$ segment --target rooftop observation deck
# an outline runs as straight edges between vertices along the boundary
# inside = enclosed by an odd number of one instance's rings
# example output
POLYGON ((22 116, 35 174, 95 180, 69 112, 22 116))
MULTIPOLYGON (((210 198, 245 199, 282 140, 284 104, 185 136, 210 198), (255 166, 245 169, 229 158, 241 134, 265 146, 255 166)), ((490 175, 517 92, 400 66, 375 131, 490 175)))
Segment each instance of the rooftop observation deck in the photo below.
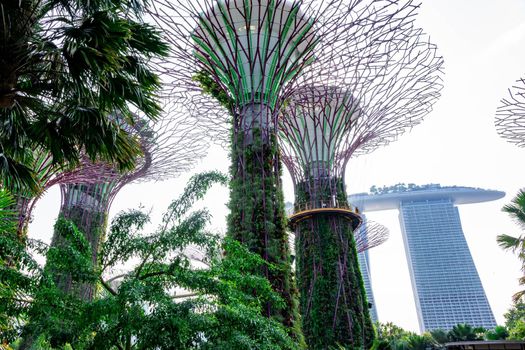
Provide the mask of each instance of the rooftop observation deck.
POLYGON ((394 209, 398 209, 401 202, 417 202, 444 199, 450 199, 455 205, 485 202, 499 199, 505 197, 505 192, 494 190, 488 190, 477 188, 455 186, 453 187, 442 187, 438 185, 427 185, 412 190, 400 191, 388 193, 384 193, 370 194, 366 193, 354 194, 349 196, 349 202, 364 212, 376 211, 394 209))
POLYGON ((358 212, 357 208, 335 201, 333 202, 321 202, 317 203, 309 202, 297 205, 294 212, 290 213, 289 218, 290 226, 294 226, 302 221, 313 217, 316 215, 339 215, 350 221, 352 225, 352 229, 354 230, 360 226, 362 222, 362 219, 358 212))

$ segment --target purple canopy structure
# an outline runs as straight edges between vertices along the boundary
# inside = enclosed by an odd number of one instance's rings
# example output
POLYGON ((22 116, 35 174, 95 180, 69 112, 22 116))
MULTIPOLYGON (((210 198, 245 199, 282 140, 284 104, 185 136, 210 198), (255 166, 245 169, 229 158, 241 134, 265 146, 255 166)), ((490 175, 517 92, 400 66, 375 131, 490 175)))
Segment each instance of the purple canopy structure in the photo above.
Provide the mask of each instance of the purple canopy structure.
MULTIPOLYGON (((120 173, 113 165, 102 162, 92 162, 88 159, 84 159, 81 167, 61 175, 65 180, 60 182, 61 194, 62 199, 61 204, 60 215, 67 219, 72 220, 84 234, 92 249, 92 258, 93 264, 97 263, 98 248, 106 227, 108 213, 112 202, 121 189, 128 184, 134 182, 158 181, 168 179, 190 170, 192 165, 206 154, 206 147, 201 133, 195 127, 195 121, 184 107, 184 101, 176 100, 165 106, 165 116, 155 123, 138 120, 135 125, 124 127, 132 134, 139 138, 143 155, 137 160, 135 169, 126 173, 120 173)), ((59 280, 58 284, 65 292, 77 287, 77 292, 81 298, 88 300, 93 298, 94 289, 93 285, 74 286, 71 281, 71 276, 63 276, 59 280)), ((59 237, 55 234, 52 245, 58 244, 59 237)))
POLYGON ((501 104, 497 110, 495 124, 499 134, 508 141, 517 145, 520 147, 525 147, 525 79, 521 78, 508 90, 508 97, 501 100, 501 104))
POLYGON ((286 302, 284 309, 268 303, 262 313, 281 321, 296 339, 301 342, 291 265, 280 179, 281 167, 277 142, 277 122, 286 90, 301 76, 303 70, 314 61, 323 59, 323 55, 316 56, 319 47, 328 47, 337 40, 335 34, 342 35, 335 29, 349 24, 344 19, 351 14, 349 9, 362 1, 235 0, 203 1, 184 0, 175 2, 165 0, 156 2, 155 18, 172 45, 176 69, 169 72, 174 92, 185 94, 193 99, 196 113, 207 127, 206 132, 231 147, 231 195, 229 203, 228 235, 240 241, 266 261, 276 265, 275 269, 264 268, 261 272, 286 302))
POLYGON ((64 167, 53 163, 51 154, 47 152, 38 149, 34 151, 34 161, 32 168, 36 175, 37 182, 39 186, 39 192, 36 194, 25 191, 19 192, 15 195, 16 199, 16 205, 15 209, 18 214, 18 235, 21 239, 25 239, 27 235, 27 227, 31 220, 32 212, 36 204, 41 197, 48 189, 54 185, 62 183, 73 183, 78 182, 89 183, 96 181, 89 173, 94 170, 94 164, 86 160, 81 162, 79 170, 69 171, 64 167))
POLYGON ((357 253, 361 253, 370 249, 378 246, 382 244, 388 240, 389 236, 389 230, 383 225, 373 221, 367 219, 366 225, 363 225, 357 228, 354 233, 354 238, 356 246, 357 253))
POLYGON ((297 277, 304 334, 310 348, 319 349, 337 345, 368 348, 373 332, 360 272, 358 267, 356 243, 352 233, 361 223, 360 215, 348 204, 345 181, 348 162, 352 157, 369 152, 396 139, 402 133, 420 122, 431 110, 433 104, 440 95, 442 60, 422 30, 412 24, 417 6, 408 2, 403 6, 392 2, 392 8, 368 14, 368 20, 346 30, 347 37, 338 45, 341 49, 331 55, 331 64, 313 64, 285 94, 279 122, 279 132, 283 161, 291 173, 295 192, 295 212, 289 219, 296 236, 297 277))

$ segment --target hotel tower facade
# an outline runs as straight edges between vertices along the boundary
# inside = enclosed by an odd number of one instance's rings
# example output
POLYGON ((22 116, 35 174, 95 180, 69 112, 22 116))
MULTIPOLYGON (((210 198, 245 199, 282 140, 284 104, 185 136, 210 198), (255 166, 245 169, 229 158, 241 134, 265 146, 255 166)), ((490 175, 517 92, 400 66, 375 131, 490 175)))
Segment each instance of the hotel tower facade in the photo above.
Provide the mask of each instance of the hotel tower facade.
POLYGON ((401 228, 421 332, 437 329, 448 330, 459 323, 465 323, 475 327, 494 328, 496 323, 463 233, 457 205, 495 200, 503 197, 505 192, 464 187, 442 187, 436 184, 421 186, 411 185, 399 185, 372 191, 372 194, 358 194, 350 196, 349 201, 365 213, 379 210, 398 209, 401 228))

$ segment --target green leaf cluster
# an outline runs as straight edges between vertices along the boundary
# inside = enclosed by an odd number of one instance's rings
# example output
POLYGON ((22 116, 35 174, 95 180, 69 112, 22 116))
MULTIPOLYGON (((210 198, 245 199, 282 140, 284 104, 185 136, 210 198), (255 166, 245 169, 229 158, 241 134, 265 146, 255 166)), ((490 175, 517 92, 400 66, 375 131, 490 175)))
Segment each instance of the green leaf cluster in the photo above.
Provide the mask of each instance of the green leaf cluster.
MULTIPOLYGON (((303 332, 309 349, 369 349, 374 339, 374 332, 363 282, 357 259, 357 252, 350 222, 337 214, 317 214, 296 224, 296 252, 297 280, 300 293, 300 307, 303 325, 303 332)), ((343 182, 339 179, 330 179, 329 183, 301 183, 296 186, 296 203, 308 203, 312 201, 331 200, 332 189, 339 189, 336 196, 341 203, 347 203, 343 182), (315 188, 316 193, 312 194, 309 190, 315 188)))
MULTIPOLYGON (((437 342, 432 333, 427 332, 420 335, 403 329, 390 322, 386 323, 377 323, 376 325, 377 337, 371 348, 373 350, 439 350, 444 349, 444 343, 448 341, 446 334, 443 343, 437 342)), ((439 337, 441 330, 437 330, 436 337, 439 337)))
POLYGON ((449 341, 467 341, 484 340, 484 334, 487 330, 482 327, 473 327, 467 324, 461 324, 461 323, 454 326, 447 334, 449 341))
POLYGON ((525 340, 525 303, 520 301, 513 304, 512 306, 504 316, 506 321, 505 325, 508 330, 509 335, 508 338, 515 340, 525 340))
POLYGON ((228 236, 240 242, 252 252, 257 254, 275 268, 270 268, 266 264, 262 268, 251 271, 268 279, 274 289, 284 301, 285 306, 281 307, 273 303, 267 303, 262 309, 263 314, 276 320, 284 325, 291 336, 304 346, 304 342, 300 326, 300 318, 298 310, 298 294, 291 268, 291 260, 288 241, 287 220, 285 213, 283 196, 280 179, 282 170, 278 148, 277 141, 274 135, 264 136, 262 130, 254 128, 248 136, 242 132, 236 133, 233 138, 231 156, 232 164, 230 170, 231 175, 228 226, 228 236), (251 137, 250 142, 246 142, 245 137, 251 137))
POLYGON ((388 323, 376 323, 377 338, 374 342, 372 349, 377 350, 383 349, 386 350, 445 350, 445 343, 454 342, 461 342, 465 341, 470 342, 474 341, 515 339, 517 338, 509 338, 509 332, 505 326, 497 326, 493 329, 488 330, 481 327, 473 327, 467 324, 457 324, 449 330, 437 329, 424 333, 420 335, 412 332, 407 331, 390 322, 388 323))
POLYGON ((215 81, 210 73, 204 70, 200 70, 191 78, 197 82, 202 89, 202 92, 209 95, 214 98, 225 108, 230 111, 234 108, 234 101, 232 97, 215 81))
MULTIPOLYGON (((517 254, 522 264, 521 271, 525 274, 525 233, 517 237, 505 234, 497 235, 497 241, 500 247, 506 250, 510 250, 512 252, 517 254)), ((521 189, 516 196, 512 199, 511 203, 504 206, 502 210, 509 215, 522 231, 525 231, 525 189, 521 189)), ((520 303, 525 295, 525 290, 517 291, 513 296, 514 303, 520 303)), ((519 285, 525 285, 525 275, 524 275, 519 278, 519 285)))
MULTIPOLYGON (((90 243, 72 222, 62 219, 57 222, 56 231, 60 233, 60 243, 41 251, 47 255, 46 267, 36 269, 32 276, 27 275, 29 270, 20 263, 19 274, 32 281, 32 286, 15 295, 1 295, 12 304, 20 303, 17 310, 1 309, 4 321, 9 310, 9 332, 2 331, 1 338, 22 349, 31 347, 90 349, 296 349, 295 344, 280 323, 261 314, 261 310, 267 303, 283 308, 284 302, 264 277, 252 272, 264 269, 276 269, 256 254, 250 253, 246 247, 231 239, 223 240, 206 230, 210 215, 206 210, 191 210, 192 205, 205 194, 208 188, 215 183, 224 183, 227 178, 218 173, 213 172, 193 177, 182 195, 171 203, 160 225, 155 229, 150 229, 150 214, 135 209, 119 213, 112 222, 106 239, 101 245, 97 264, 92 263, 90 243), (96 298, 89 302, 73 293, 65 292, 57 282, 57 276, 67 276, 70 283, 80 284, 97 282, 96 298), (191 261, 185 252, 191 248, 204 252, 202 262, 191 261), (22 292, 26 302, 23 306, 18 299, 22 292), (13 342, 20 335, 23 341, 13 342)), ((20 246, 30 263, 38 265, 31 254, 20 246)), ((5 285, 12 286, 16 280, 5 275, 5 285)))
POLYGON ((56 0, 3 1, 0 7, 0 155, 0 171, 3 187, 16 191, 24 188, 38 192, 38 183, 32 167, 34 156, 32 150, 38 147, 52 154, 53 164, 78 163, 82 151, 92 159, 101 158, 116 163, 123 169, 130 169, 140 148, 138 141, 127 134, 113 115, 118 115, 131 125, 135 122, 132 111, 137 109, 153 120, 159 115, 160 109, 156 96, 160 83, 151 59, 167 55, 168 48, 155 28, 143 22, 144 7, 149 5, 141 0, 78 0, 74 1, 56 0))

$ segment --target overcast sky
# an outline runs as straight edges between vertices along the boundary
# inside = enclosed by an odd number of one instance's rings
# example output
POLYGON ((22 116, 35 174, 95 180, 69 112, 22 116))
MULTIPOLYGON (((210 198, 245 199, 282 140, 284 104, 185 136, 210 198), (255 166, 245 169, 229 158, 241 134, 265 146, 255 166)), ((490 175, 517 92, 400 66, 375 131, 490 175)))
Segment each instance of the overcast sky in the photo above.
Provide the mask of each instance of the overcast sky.
MULTIPOLYGON (((506 197, 497 201, 459 206, 463 229, 487 296, 498 323, 504 323, 503 315, 511 304, 511 295, 519 289, 517 279, 520 275, 520 264, 516 257, 500 249, 494 240, 498 234, 505 233, 519 235, 519 230, 501 210, 525 183, 525 150, 506 142, 497 135, 494 125, 495 110, 515 80, 525 75, 525 0, 424 0, 417 23, 428 33, 445 59, 444 90, 433 111, 426 120, 396 142, 369 155, 352 160, 348 165, 347 180, 348 193, 365 192, 373 185, 392 185, 400 182, 420 184, 435 183, 501 190, 507 193, 506 197)), ((373 286, 380 322, 390 321, 409 330, 418 331, 417 317, 400 230, 397 211, 371 212, 368 217, 387 226, 391 232, 389 241, 370 251, 373 286)), ((136 207, 140 204, 153 209, 154 222, 158 220, 170 201, 181 191, 190 174, 186 174, 177 179, 153 184, 128 185, 117 196, 111 210, 111 216, 124 209, 136 207)), ((37 205, 29 236, 49 241, 60 203, 59 188, 52 188, 37 205)), ((214 215, 212 225, 216 230, 224 232, 228 190, 216 186, 209 194, 204 203, 214 215)), ((196 166, 195 172, 215 169, 227 171, 229 162, 225 151, 211 146, 209 156, 196 166)), ((293 201, 293 190, 289 176, 285 174, 284 185, 286 200, 293 201)))

